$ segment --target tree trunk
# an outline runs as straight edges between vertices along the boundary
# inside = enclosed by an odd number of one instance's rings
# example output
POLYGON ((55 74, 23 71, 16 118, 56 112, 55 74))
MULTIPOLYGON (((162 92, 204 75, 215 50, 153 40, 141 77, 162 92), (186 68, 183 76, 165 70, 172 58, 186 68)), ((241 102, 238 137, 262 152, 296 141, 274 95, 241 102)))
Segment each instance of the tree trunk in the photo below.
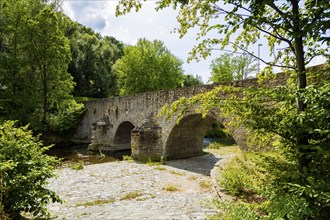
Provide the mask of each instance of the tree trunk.
MULTIPOLYGON (((304 47, 303 42, 302 31, 300 25, 299 4, 297 0, 292 0, 293 20, 293 32, 295 35, 294 44, 296 64, 297 64, 297 83, 298 91, 306 88, 307 84, 306 73, 304 53, 304 47)), ((311 162, 311 157, 310 159, 309 155, 312 151, 304 146, 308 145, 308 139, 307 134, 303 132, 298 135, 297 140, 298 149, 301 154, 299 158, 299 167, 301 172, 304 172, 304 168, 307 168, 311 162)), ((297 103, 298 113, 304 112, 306 105, 302 99, 298 98, 297 103)))
POLYGON ((46 125, 47 125, 46 121, 47 107, 47 80, 46 75, 47 77, 46 69, 44 66, 43 71, 43 75, 42 79, 43 87, 43 108, 42 123, 43 129, 46 130, 46 125))

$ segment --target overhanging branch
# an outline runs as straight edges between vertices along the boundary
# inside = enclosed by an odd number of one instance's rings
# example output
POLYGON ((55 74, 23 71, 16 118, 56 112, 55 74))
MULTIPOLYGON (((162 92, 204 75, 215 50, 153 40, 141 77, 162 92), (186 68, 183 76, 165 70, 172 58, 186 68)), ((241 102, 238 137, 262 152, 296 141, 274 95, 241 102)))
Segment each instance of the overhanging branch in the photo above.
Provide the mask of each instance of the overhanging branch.
POLYGON ((278 67, 284 68, 295 69, 293 66, 284 65, 280 65, 265 61, 265 60, 257 56, 245 49, 234 43, 230 42, 230 44, 231 44, 248 54, 253 57, 259 60, 265 64, 268 65, 278 67))

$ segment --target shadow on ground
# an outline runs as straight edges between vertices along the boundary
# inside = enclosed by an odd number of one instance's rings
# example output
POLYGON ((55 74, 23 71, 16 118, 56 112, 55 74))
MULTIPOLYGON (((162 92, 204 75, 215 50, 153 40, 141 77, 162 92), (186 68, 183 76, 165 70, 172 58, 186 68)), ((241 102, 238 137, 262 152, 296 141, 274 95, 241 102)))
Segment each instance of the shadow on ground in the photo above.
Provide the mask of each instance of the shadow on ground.
POLYGON ((210 176, 210 171, 214 168, 215 164, 222 159, 212 154, 205 154, 203 155, 189 158, 167 161, 165 165, 173 167, 180 169, 186 170, 192 172, 210 176))

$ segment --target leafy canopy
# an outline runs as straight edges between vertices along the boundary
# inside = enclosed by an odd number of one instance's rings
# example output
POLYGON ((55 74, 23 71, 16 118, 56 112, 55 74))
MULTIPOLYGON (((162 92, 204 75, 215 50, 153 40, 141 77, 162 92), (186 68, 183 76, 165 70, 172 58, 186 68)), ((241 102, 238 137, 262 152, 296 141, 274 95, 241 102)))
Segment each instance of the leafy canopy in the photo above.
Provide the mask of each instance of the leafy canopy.
POLYGON ((232 54, 226 53, 224 54, 212 61, 211 66, 211 75, 210 79, 211 81, 216 83, 225 82, 230 82, 236 80, 241 80, 247 78, 247 76, 256 72, 257 68, 257 67, 256 63, 253 63, 256 59, 248 55, 244 55, 234 56, 232 54))
POLYGON ((125 95, 150 91, 165 89, 173 89, 181 86, 183 79, 182 61, 173 55, 165 46, 163 42, 157 40, 151 41, 144 39, 139 39, 135 46, 127 46, 124 50, 124 54, 122 58, 116 61, 114 68, 118 75, 118 81, 120 88, 120 94, 125 95))
POLYGON ((72 120, 81 113, 83 106, 75 103, 70 93, 72 92, 74 84, 73 79, 67 71, 69 61, 71 60, 69 43, 61 27, 61 16, 55 10, 58 1, 22 0, 12 1, 6 0, 1 6, 0 21, 0 78, 1 82, 0 91, 0 96, 6 99, 0 99, 0 110, 4 118, 19 120, 23 124, 30 124, 35 131, 44 131, 55 127, 52 125, 60 126, 61 130, 73 128, 74 123, 70 127, 66 124, 62 126, 58 123, 64 120, 53 121, 55 118, 60 120, 62 108, 58 107, 62 105, 68 106, 67 103, 71 104, 69 107, 78 111, 69 113, 72 120))
POLYGON ((116 76, 113 70, 113 65, 117 59, 121 57, 123 52, 123 44, 114 38, 107 36, 103 37, 99 34, 88 28, 78 23, 74 22, 64 15, 63 16, 65 28, 65 36, 69 38, 70 44, 72 60, 69 64, 68 71, 73 77, 73 79, 76 84, 74 90, 74 95, 77 96, 102 98, 106 98, 110 96, 114 96, 118 95, 118 89, 116 76))
MULTIPOLYGON (((228 0, 224 1, 214 0, 161 0, 157 2, 157 11, 169 7, 179 10, 177 18, 180 26, 174 30, 182 37, 191 29, 196 27, 200 30, 197 35, 198 45, 192 49, 190 59, 210 56, 212 49, 223 49, 227 46, 233 47, 235 50, 240 49, 252 55, 255 55, 249 51, 249 47, 254 44, 264 35, 268 41, 268 45, 270 48, 270 54, 273 59, 268 61, 261 59, 265 63, 270 65, 294 69, 297 68, 297 57, 303 58, 303 65, 307 65, 316 55, 329 55, 329 48, 320 46, 324 43, 329 44, 329 38, 326 33, 330 26, 330 1, 310 0, 303 1, 297 0, 272 0, 268 1, 252 0, 228 0)), ((130 12, 132 8, 141 9, 143 0, 120 0, 117 9, 117 16, 130 12)))

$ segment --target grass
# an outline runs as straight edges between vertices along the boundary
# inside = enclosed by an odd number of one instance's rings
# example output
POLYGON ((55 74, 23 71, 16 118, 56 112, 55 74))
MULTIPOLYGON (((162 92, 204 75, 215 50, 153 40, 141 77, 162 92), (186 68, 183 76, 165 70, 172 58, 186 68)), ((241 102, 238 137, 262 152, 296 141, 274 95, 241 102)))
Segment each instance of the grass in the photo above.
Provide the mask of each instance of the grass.
POLYGON ((148 166, 159 166, 163 164, 161 162, 149 161, 146 163, 148 166))
POLYGON ((210 189, 212 185, 212 184, 211 180, 204 180, 200 182, 199 183, 200 187, 204 189, 210 189))
POLYGON ((176 186, 172 185, 168 185, 164 187, 163 190, 168 191, 174 192, 175 191, 179 191, 180 189, 176 186))
POLYGON ((82 170, 84 167, 84 162, 83 161, 79 161, 77 162, 71 163, 69 166, 69 168, 76 170, 82 170))
POLYGON ((196 176, 191 176, 187 179, 191 180, 195 180, 199 178, 196 176))
POLYGON ((91 201, 84 203, 77 203, 76 206, 94 206, 106 204, 113 203, 115 202, 115 199, 111 198, 112 199, 101 200, 97 200, 91 201))
POLYGON ((205 149, 203 150, 207 153, 210 153, 224 156, 225 155, 236 154, 240 154, 242 152, 238 146, 223 146, 219 143, 213 142, 214 143, 210 143, 210 145, 205 149))
POLYGON ((129 200, 134 199, 143 195, 140 191, 132 191, 134 192, 130 192, 121 197, 120 201, 121 200, 129 200))
POLYGON ((123 155, 123 159, 121 160, 126 161, 133 162, 134 160, 131 156, 127 155, 123 155))
POLYGON ((152 199, 156 197, 156 194, 151 194, 143 197, 139 197, 135 200, 140 201, 144 201, 150 199, 152 199))
POLYGON ((185 174, 186 173, 180 172, 176 172, 178 171, 171 170, 170 173, 176 175, 180 176, 184 176, 185 174))
POLYGON ((159 166, 159 165, 154 168, 157 170, 166 170, 166 168, 162 166, 159 166))

